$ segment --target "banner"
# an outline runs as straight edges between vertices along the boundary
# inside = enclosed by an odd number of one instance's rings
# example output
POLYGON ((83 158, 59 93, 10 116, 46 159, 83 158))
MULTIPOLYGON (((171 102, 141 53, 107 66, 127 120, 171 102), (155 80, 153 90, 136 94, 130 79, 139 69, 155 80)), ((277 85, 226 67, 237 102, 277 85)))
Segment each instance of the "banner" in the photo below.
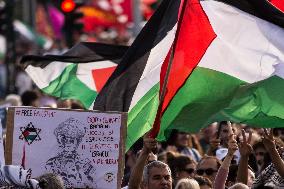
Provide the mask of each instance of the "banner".
POLYGON ((5 156, 7 164, 21 165, 26 169, 32 169, 32 177, 36 177, 48 172, 52 172, 62 177, 66 188, 74 187, 75 188, 98 188, 103 189, 120 188, 123 173, 124 145, 124 140, 126 132, 126 113, 112 112, 80 111, 57 109, 42 108, 22 107, 14 107, 8 109, 7 135, 6 152, 5 156))

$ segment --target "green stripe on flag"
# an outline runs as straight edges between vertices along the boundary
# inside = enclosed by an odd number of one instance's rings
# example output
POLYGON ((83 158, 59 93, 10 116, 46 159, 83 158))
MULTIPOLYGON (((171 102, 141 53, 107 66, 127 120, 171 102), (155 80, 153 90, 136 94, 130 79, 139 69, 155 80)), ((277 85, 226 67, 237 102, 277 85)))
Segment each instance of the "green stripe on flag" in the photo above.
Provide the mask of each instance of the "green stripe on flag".
POLYGON ((156 116, 157 109, 159 104, 159 91, 160 83, 158 83, 152 87, 137 103, 131 110, 128 115, 127 139, 126 144, 126 151, 142 136, 151 129, 156 116))
POLYGON ((284 113, 284 100, 283 96, 284 92, 284 80, 276 76, 251 84, 245 82, 224 73, 201 67, 197 67, 192 73, 186 82, 173 99, 162 117, 161 129, 157 140, 165 140, 169 134, 171 129, 177 129, 189 132, 197 132, 202 128, 215 121, 230 120, 235 122, 251 124, 255 126, 264 127, 284 127, 284 113))
POLYGON ((97 94, 96 92, 92 90, 82 82, 76 77, 77 65, 75 64, 70 64, 72 65, 67 66, 59 77, 54 80, 46 87, 42 89, 44 92, 50 95, 63 99, 73 99, 78 100, 83 104, 85 108, 89 108, 92 104, 96 98, 97 94))

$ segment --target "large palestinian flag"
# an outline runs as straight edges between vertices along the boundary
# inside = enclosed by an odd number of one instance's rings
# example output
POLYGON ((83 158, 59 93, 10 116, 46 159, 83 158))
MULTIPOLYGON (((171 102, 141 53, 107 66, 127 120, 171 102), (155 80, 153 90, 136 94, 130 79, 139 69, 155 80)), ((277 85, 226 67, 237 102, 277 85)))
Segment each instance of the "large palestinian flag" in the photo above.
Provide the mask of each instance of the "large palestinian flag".
POLYGON ((181 0, 164 0, 158 9, 147 23, 126 53, 123 59, 110 78, 98 96, 94 105, 94 109, 105 111, 121 111, 128 112, 128 121, 126 147, 127 149, 140 137, 146 132, 151 129, 155 118, 159 101, 159 86, 161 67, 173 43, 177 29, 177 24, 181 0))
POLYGON ((164 81, 168 63, 172 61, 171 69, 168 80, 166 94, 161 111, 161 122, 158 135, 158 140, 164 140, 172 129, 177 129, 189 132, 196 132, 214 121, 229 120, 261 127, 284 127, 284 99, 282 94, 284 83, 284 40, 284 14, 267 0, 235 0, 211 1, 186 0, 182 1, 170 0, 164 0, 159 8, 142 31, 99 95, 95 104, 95 109, 129 111, 127 148, 152 127, 159 101, 158 92, 164 81), (172 46, 174 56, 170 56, 172 46))
POLYGON ((88 43, 87 42, 78 44, 62 55, 47 55, 43 56, 27 55, 22 58, 21 62, 25 68, 25 70, 40 89, 47 94, 63 99, 74 99, 78 100, 88 109, 93 107, 93 103, 97 95, 110 76, 125 53, 128 47, 102 44, 98 43, 88 43))

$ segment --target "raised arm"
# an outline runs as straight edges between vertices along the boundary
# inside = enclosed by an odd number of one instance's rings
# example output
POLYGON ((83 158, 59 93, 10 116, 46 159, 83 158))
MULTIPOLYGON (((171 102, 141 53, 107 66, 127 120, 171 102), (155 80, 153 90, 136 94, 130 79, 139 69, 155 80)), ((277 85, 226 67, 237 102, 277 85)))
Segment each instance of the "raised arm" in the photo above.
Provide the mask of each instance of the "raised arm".
POLYGON ((273 135, 273 129, 270 130, 270 133, 268 133, 267 129, 264 129, 264 137, 262 139, 263 143, 271 158, 272 162, 274 165, 276 170, 281 177, 284 178, 284 163, 276 148, 275 141, 273 135))
POLYGON ((240 160, 237 175, 237 182, 244 183, 242 184, 247 184, 248 182, 248 162, 249 156, 252 152, 252 147, 250 144, 252 136, 252 132, 250 130, 248 140, 246 137, 244 129, 242 129, 242 132, 243 140, 239 145, 239 149, 241 157, 240 160))
POLYGON ((130 189, 139 189, 142 181, 143 173, 144 166, 146 165, 150 152, 151 154, 157 147, 157 142, 155 139, 149 138, 147 134, 146 134, 143 139, 143 147, 139 156, 138 159, 137 159, 130 176, 128 187, 130 189))
POLYGON ((232 131, 231 124, 228 124, 229 126, 230 137, 228 147, 228 152, 224 160, 221 165, 215 178, 214 187, 216 189, 225 189, 225 185, 229 171, 230 163, 231 165, 231 160, 233 159, 235 151, 239 149, 238 148, 237 141, 235 140, 235 136, 232 131))

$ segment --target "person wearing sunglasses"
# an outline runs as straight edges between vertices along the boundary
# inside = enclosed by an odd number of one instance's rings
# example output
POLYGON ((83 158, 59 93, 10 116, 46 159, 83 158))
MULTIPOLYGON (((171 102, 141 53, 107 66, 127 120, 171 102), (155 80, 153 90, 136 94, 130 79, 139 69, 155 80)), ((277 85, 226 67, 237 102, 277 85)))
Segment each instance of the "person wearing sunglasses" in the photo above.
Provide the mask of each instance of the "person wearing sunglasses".
POLYGON ((214 156, 204 156, 199 162, 197 166, 196 172, 195 172, 197 175, 207 177, 213 184, 216 174, 218 170, 221 165, 221 161, 214 156))
POLYGON ((180 179, 187 178, 193 178, 195 174, 196 164, 196 163, 191 157, 184 155, 177 155, 179 156, 175 157, 173 164, 174 165, 170 167, 173 167, 173 174, 172 172, 175 182, 173 183, 177 183, 180 179))

